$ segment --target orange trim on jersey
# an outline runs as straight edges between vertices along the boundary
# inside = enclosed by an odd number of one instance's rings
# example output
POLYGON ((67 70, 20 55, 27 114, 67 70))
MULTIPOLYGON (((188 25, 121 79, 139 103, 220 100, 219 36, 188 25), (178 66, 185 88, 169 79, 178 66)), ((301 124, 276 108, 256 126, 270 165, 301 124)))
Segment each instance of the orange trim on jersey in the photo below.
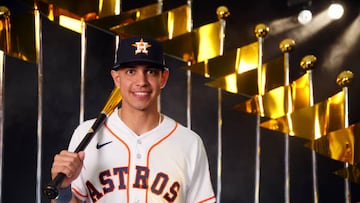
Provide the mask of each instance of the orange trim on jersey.
POLYGON ((117 139, 122 143, 123 143, 126 148, 127 148, 128 152, 128 170, 127 185, 127 189, 126 187, 127 193, 126 191, 127 195, 127 203, 129 203, 130 195, 130 189, 129 191, 130 183, 130 171, 131 157, 130 159, 131 155, 131 152, 129 147, 126 143, 125 141, 124 141, 118 136, 108 127, 107 123, 104 123, 105 128, 117 139))
MULTIPOLYGON (((178 126, 178 122, 176 122, 174 128, 164 137, 153 145, 151 146, 148 152, 147 159, 147 168, 149 168, 149 163, 150 153, 152 149, 166 139, 176 130, 178 126)), ((146 191, 146 203, 148 203, 148 194, 149 188, 147 188, 146 191)), ((148 183, 147 184, 148 186, 148 183)))
POLYGON ((73 192, 80 196, 84 198, 88 198, 86 197, 88 196, 83 194, 75 188, 71 188, 73 192))
POLYGON ((198 202, 199 203, 206 203, 207 201, 215 199, 215 196, 213 196, 211 197, 206 199, 198 202))

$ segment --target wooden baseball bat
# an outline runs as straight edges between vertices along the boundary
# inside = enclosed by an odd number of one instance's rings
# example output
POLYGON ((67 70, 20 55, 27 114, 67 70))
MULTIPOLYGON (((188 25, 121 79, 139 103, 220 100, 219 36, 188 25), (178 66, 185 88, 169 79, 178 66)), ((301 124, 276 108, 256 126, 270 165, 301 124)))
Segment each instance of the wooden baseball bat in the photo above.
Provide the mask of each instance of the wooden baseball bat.
MULTIPOLYGON (((119 88, 115 87, 112 91, 105 104, 101 112, 97 117, 95 121, 92 126, 77 147, 74 152, 79 152, 84 150, 94 136, 95 134, 99 128, 103 123, 108 116, 113 112, 120 102, 122 98, 119 88)), ((55 199, 58 195, 59 193, 58 189, 61 184, 62 183, 66 176, 64 173, 58 173, 57 176, 46 185, 43 190, 43 194, 49 199, 55 199)))

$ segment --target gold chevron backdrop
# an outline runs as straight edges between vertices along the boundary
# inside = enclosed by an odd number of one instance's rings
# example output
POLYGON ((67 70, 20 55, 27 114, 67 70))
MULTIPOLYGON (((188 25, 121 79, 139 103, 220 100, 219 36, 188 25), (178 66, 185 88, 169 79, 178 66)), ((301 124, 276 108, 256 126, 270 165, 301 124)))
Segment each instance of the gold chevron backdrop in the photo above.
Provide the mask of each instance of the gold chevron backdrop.
POLYGON ((342 19, 332 21, 327 18, 326 9, 330 2, 323 0, 316 1, 292 0, 275 2, 270 0, 248 1, 130 1, 111 0, 107 1, 89 0, 0 0, 0 29, 1 103, 0 107, 1 177, 0 202, 49 202, 41 193, 42 188, 50 179, 50 168, 54 154, 67 146, 73 130, 82 121, 95 117, 100 110, 112 88, 109 71, 114 59, 117 40, 136 34, 144 34, 160 40, 165 47, 166 61, 170 69, 170 81, 161 96, 161 111, 197 132, 203 139, 208 152, 213 185, 219 203, 277 202, 360 202, 360 123, 359 70, 360 36, 358 31, 360 2, 353 0, 344 0, 345 12, 342 19), (314 12, 311 23, 301 25, 297 20, 298 11, 306 6, 314 12))

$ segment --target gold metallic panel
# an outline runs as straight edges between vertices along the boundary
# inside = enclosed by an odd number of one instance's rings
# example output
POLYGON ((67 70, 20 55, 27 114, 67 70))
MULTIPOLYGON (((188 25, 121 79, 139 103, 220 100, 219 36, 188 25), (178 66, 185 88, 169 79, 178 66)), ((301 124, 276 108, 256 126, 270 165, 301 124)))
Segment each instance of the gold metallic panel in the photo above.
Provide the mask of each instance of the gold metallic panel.
POLYGON ((122 0, 98 0, 98 14, 99 18, 101 18, 116 15, 120 14, 120 12, 121 4, 122 0))
POLYGON ((130 24, 134 22, 158 15, 161 13, 161 4, 157 3, 151 4, 143 7, 130 10, 122 12, 120 12, 120 0, 114 1, 100 1, 98 7, 95 5, 91 5, 91 2, 86 2, 87 6, 85 7, 81 5, 85 2, 73 1, 62 2, 56 1, 43 1, 38 3, 40 11, 52 21, 53 21, 64 27, 79 33, 81 33, 81 21, 89 22, 89 24, 97 27, 106 31, 110 31, 110 28, 117 26, 126 25, 130 24), (110 7, 115 10, 109 11, 110 7))
POLYGON ((87 21, 88 24, 106 31, 110 31, 113 27, 119 26, 128 25, 137 21, 143 20, 160 14, 161 12, 161 7, 160 3, 154 3, 156 4, 151 4, 143 7, 132 9, 127 11, 123 11, 118 15, 107 16, 98 18, 94 20, 87 21))
POLYGON ((341 177, 346 178, 355 183, 360 184, 360 123, 355 123, 346 128, 331 132, 325 136, 312 142, 311 144, 307 146, 314 150, 318 153, 322 155, 338 161, 344 162, 348 162, 350 164, 349 167, 340 169, 334 172, 335 174, 341 177))
MULTIPOLYGON (((190 70, 195 73, 203 75, 207 77, 213 78, 217 78, 225 76, 229 74, 236 73, 241 73, 246 72, 249 70, 256 69, 258 57, 258 42, 256 42, 231 51, 225 52, 223 55, 214 57, 204 61, 204 62, 192 64, 186 68, 190 70)), ((199 51, 206 53, 208 49, 204 46, 201 50, 200 48, 199 51)), ((214 36, 213 42, 216 43, 215 41, 217 36, 214 36)), ((202 57, 197 59, 200 60, 205 59, 202 57)), ((206 37, 206 33, 204 33, 204 38, 206 37)), ((218 50, 218 56, 220 53, 218 50)), ((216 51, 213 52, 215 55, 216 51)), ((211 41, 208 42, 211 43, 211 41)))
POLYGON ((171 39, 176 36, 189 32, 191 23, 189 18, 191 10, 188 5, 184 5, 155 16, 127 25, 121 25, 115 26, 110 28, 110 30, 116 33, 121 36, 128 36, 132 35, 141 34, 163 41, 164 40, 171 39))
POLYGON ((253 96, 248 100, 242 103, 235 106, 235 109, 249 113, 256 114, 266 117, 271 118, 278 118, 285 115, 290 109, 290 113, 296 109, 310 106, 310 100, 309 96, 310 94, 308 76, 308 72, 294 82, 289 86, 281 86, 268 91, 262 96, 258 95, 253 96), (293 105, 288 107, 288 104, 293 105))
POLYGON ((5 54, 18 58, 22 60, 37 63, 37 60, 35 46, 35 18, 34 13, 32 9, 19 11, 13 15, 11 12, 11 10, 5 7, 0 7, 0 49, 4 51, 5 54))
MULTIPOLYGON (((238 90, 238 84, 237 86, 239 74, 235 73, 232 73, 214 80, 206 84, 211 87, 218 88, 222 89, 228 92, 230 92, 236 94, 244 94, 238 90)), ((246 85, 248 86, 247 91, 247 93, 251 92, 255 92, 257 91, 255 86, 250 85, 246 85)), ((252 78, 257 76, 253 76, 252 72, 247 72, 251 74, 249 74, 248 78, 252 78)), ((245 93, 244 95, 246 96, 250 95, 245 93)), ((244 82, 250 81, 245 79, 244 82)))
MULTIPOLYGON (((44 8, 45 10, 49 9, 50 11, 53 9, 44 7, 44 6, 48 6, 53 8, 54 15, 58 17, 57 13, 61 13, 67 16, 79 17, 86 18, 91 16, 96 17, 94 16, 98 16, 100 8, 100 2, 96 0, 96 1, 92 0, 84 1, 60 0, 38 0, 40 1, 36 1, 38 5, 43 5, 41 10, 41 12, 44 8)), ((108 0, 109 5, 110 4, 115 4, 115 0, 108 0)))
POLYGON ((320 154, 328 157, 335 160, 343 162, 347 162, 353 165, 360 164, 360 122, 355 124, 349 126, 349 127, 338 130, 331 132, 324 136, 319 139, 313 141, 311 148, 320 154))
POLYGON ((61 26, 71 30, 78 33, 81 33, 82 27, 81 29, 82 20, 84 21, 94 19, 98 16, 96 12, 85 7, 82 9, 77 8, 81 5, 77 0, 76 2, 68 1, 62 1, 64 2, 56 1, 47 1, 43 0, 38 2, 36 4, 41 13, 45 16, 50 20, 60 25, 61 26))
POLYGON ((261 127, 291 135, 300 137, 311 140, 319 139, 321 137, 335 130, 343 128, 345 123, 344 112, 344 103, 345 97, 343 90, 335 95, 327 99, 326 101, 318 103, 312 106, 299 109, 289 114, 275 119, 271 119, 260 124, 261 127))
MULTIPOLYGON (((163 43, 166 54, 187 62, 194 64, 205 61, 205 60, 216 57, 220 55, 220 37, 221 25, 220 20, 197 28, 192 31, 175 37, 170 40, 164 41, 163 43)), ((200 71, 202 75, 204 71, 200 71)), ((202 68, 204 65, 202 63, 202 68)))
MULTIPOLYGON (((257 43, 254 43, 252 49, 252 53, 256 54, 255 57, 249 53, 245 54, 243 58, 239 55, 239 51, 236 51, 236 54, 232 55, 232 57, 225 55, 217 58, 217 63, 211 66, 209 65, 209 72, 215 79, 207 84, 208 86, 213 87, 220 88, 226 91, 238 94, 249 96, 249 97, 258 94, 257 83, 257 53, 256 49, 257 43), (249 67, 254 67, 249 70, 245 71, 249 67), (231 73, 224 76, 221 75, 227 73, 231 73), (215 78, 219 76, 222 77, 215 78)), ((274 88, 281 86, 284 82, 284 77, 283 56, 270 61, 262 65, 265 71, 266 77, 266 92, 274 88)), ((209 59, 209 63, 212 61, 209 59)))

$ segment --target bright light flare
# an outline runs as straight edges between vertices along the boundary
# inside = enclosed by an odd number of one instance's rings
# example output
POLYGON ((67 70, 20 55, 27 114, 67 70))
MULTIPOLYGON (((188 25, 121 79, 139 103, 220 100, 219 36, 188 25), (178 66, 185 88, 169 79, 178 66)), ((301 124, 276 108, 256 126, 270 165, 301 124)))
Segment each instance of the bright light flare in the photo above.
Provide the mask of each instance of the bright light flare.
POLYGON ((312 19, 312 13, 309 9, 305 9, 301 11, 300 11, 298 15, 298 22, 304 25, 310 23, 312 19))
POLYGON ((335 20, 340 19, 343 15, 344 14, 344 10, 343 6, 339 3, 334 3, 330 5, 328 9, 328 15, 331 19, 335 20))

